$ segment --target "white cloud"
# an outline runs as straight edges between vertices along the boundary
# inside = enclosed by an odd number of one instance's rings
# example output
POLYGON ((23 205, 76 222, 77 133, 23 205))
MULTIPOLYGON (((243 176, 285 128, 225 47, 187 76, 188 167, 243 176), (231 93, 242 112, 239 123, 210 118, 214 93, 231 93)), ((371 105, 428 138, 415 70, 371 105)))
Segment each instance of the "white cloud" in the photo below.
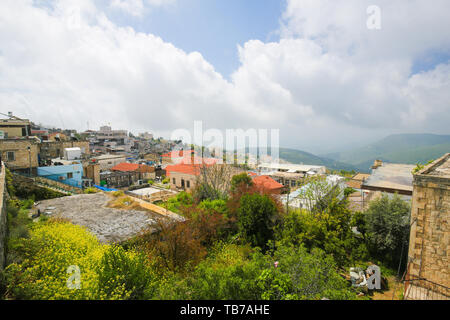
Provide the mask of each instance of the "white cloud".
POLYGON ((177 0, 113 0, 110 6, 113 8, 119 9, 133 16, 139 17, 143 15, 147 6, 155 7, 159 7, 166 6, 174 4, 177 0))
POLYGON ((144 8, 144 4, 142 0, 113 0, 113 1, 110 6, 124 11, 134 16, 141 16, 143 12, 144 8))
MULTIPOLYGON (((449 23, 444 14, 450 5, 442 1, 432 7, 427 1, 410 1, 410 7, 399 1, 378 1, 382 10, 382 31, 367 31, 365 1, 289 1, 282 23, 282 38, 279 42, 265 43, 253 39, 238 48, 241 65, 233 74, 230 81, 226 80, 197 52, 187 53, 154 35, 135 32, 131 27, 117 27, 91 0, 57 2, 49 8, 34 7, 31 1, 2 0, 0 4, 0 102, 4 109, 40 122, 85 130, 89 120, 90 129, 106 123, 119 127, 137 130, 152 130, 170 135, 170 131, 180 127, 191 128, 194 120, 203 120, 206 127, 225 128, 281 128, 282 145, 318 150, 380 136, 391 132, 420 131, 448 133, 450 90, 450 65, 445 62, 429 71, 411 76, 411 70, 414 60, 430 51, 450 49, 449 23), (408 24, 408 16, 414 17, 423 26, 408 24)), ((135 15, 149 2, 122 0, 135 15)), ((154 5, 164 4, 157 0, 154 5)))

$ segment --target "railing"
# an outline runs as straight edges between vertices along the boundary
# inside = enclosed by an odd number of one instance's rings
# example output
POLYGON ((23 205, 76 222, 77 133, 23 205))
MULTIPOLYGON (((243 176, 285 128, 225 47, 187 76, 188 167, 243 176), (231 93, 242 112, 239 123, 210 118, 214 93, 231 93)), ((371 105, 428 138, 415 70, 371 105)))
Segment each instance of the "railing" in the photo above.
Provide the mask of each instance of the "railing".
POLYGON ((450 288, 447 287, 422 278, 415 279, 403 280, 405 289, 404 298, 406 300, 450 300, 450 288))

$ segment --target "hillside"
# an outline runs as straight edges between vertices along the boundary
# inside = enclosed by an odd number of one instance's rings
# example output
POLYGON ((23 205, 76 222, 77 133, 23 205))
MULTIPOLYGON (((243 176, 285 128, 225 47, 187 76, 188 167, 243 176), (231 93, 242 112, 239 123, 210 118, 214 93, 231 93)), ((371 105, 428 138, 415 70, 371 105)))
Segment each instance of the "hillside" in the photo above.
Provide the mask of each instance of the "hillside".
POLYGON ((298 150, 286 148, 280 148, 279 153, 280 158, 289 162, 297 164, 303 163, 313 165, 322 165, 332 170, 348 170, 346 171, 356 170, 355 166, 332 159, 324 157, 320 157, 310 153, 298 150))
POLYGON ((377 142, 368 145, 364 147, 358 148, 352 150, 324 155, 337 161, 348 163, 358 168, 358 170, 367 172, 375 160, 378 159, 389 162, 410 164, 425 163, 432 159, 435 159, 450 151, 450 135, 418 134, 400 134, 396 135, 391 135, 377 142))

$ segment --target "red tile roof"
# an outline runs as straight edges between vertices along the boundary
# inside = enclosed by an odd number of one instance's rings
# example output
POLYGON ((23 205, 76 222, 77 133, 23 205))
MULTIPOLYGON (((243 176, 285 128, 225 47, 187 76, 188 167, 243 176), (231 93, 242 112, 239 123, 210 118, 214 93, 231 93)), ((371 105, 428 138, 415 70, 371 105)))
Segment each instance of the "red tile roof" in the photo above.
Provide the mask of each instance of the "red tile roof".
POLYGON ((200 169, 201 165, 175 164, 177 165, 169 165, 165 168, 166 172, 166 176, 171 176, 169 175, 173 172, 182 173, 192 175, 199 175, 200 173, 200 169))
POLYGON ((253 178, 253 181, 256 186, 261 187, 265 189, 273 191, 282 189, 284 186, 273 179, 271 177, 263 175, 264 176, 258 176, 253 178))

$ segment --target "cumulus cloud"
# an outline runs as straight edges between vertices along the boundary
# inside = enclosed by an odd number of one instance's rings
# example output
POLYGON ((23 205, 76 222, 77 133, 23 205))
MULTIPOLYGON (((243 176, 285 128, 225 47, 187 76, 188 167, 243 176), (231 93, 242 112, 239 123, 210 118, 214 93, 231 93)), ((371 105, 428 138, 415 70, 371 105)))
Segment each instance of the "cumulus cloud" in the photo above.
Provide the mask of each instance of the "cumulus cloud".
MULTIPOLYGON (((194 120, 202 120, 207 128, 281 128, 281 145, 323 152, 330 147, 382 136, 392 132, 425 132, 448 133, 450 90, 450 66, 448 61, 417 74, 411 74, 415 61, 432 51, 450 52, 449 21, 444 14, 450 6, 446 0, 436 0, 432 6, 426 1, 413 0, 408 2, 393 0, 378 1, 382 12, 382 30, 368 30, 366 24, 368 2, 364 0, 328 1, 290 0, 282 19, 280 41, 267 43, 253 39, 238 47, 240 66, 227 81, 199 52, 185 52, 155 35, 136 32, 130 27, 118 27, 91 1, 54 1, 51 6, 42 7, 29 0, 5 0, 0 2, 0 103, 4 109, 39 122, 85 130, 88 122, 91 129, 107 123, 123 128, 155 131, 169 136, 172 129, 192 127, 194 120)), ((164 5, 168 1, 118 0, 111 3, 138 17, 146 5, 164 5)))
POLYGON ((110 7, 122 10, 127 13, 133 16, 140 17, 143 15, 146 8, 146 6, 160 7, 174 4, 177 0, 113 0, 110 5, 110 7))

